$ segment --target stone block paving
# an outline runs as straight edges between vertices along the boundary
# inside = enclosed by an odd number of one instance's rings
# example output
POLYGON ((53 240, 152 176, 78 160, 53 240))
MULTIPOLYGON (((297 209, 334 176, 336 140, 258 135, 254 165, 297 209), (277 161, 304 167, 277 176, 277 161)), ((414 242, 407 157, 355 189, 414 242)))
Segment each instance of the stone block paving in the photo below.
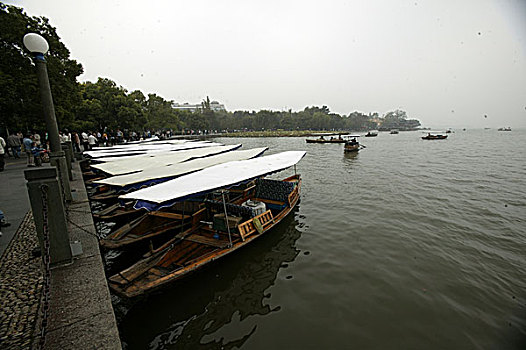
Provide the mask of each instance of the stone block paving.
POLYGON ((28 212, 19 227, 0 260, 0 349, 6 350, 15 349, 32 349, 35 338, 35 329, 39 328, 37 324, 43 285, 43 265, 41 257, 34 257, 32 252, 34 248, 39 246, 35 226, 31 212, 28 212))

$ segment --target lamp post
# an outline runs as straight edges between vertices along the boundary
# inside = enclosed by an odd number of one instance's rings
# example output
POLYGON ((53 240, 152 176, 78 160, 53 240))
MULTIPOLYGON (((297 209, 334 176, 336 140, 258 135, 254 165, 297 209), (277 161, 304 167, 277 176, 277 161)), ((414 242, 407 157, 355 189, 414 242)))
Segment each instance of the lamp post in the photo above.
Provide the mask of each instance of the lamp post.
POLYGON ((37 76, 39 83, 39 87, 43 109, 44 116, 48 133, 51 151, 50 158, 53 165, 57 167, 58 173, 63 189, 66 201, 71 201, 72 199, 65 154, 61 147, 57 123, 49 81, 46 61, 44 56, 47 52, 49 48, 47 41, 41 36, 35 33, 29 33, 24 36, 23 41, 24 45, 29 51, 33 53, 34 60, 37 70, 37 76))

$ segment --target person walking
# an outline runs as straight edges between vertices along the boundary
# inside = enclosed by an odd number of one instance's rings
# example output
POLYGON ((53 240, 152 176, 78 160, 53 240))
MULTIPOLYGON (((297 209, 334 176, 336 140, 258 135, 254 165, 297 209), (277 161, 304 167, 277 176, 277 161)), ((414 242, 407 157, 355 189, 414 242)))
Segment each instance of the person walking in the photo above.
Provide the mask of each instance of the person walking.
POLYGON ((32 167, 35 166, 34 163, 34 161, 31 150, 33 142, 31 138, 33 136, 31 135, 24 137, 23 142, 24 150, 26 154, 27 158, 27 165, 28 167, 32 167))
POLYGON ((83 149, 84 147, 84 151, 88 151, 89 149, 89 145, 88 134, 86 132, 82 132, 81 134, 83 149))
POLYGON ((10 149, 12 154, 14 158, 20 158, 20 151, 21 145, 19 137, 13 132, 7 139, 7 144, 10 149))
POLYGON ((88 138, 89 148, 89 150, 92 150, 94 146, 95 148, 97 145, 97 143, 98 141, 94 134, 95 133, 91 133, 88 138))
POLYGON ((7 147, 7 145, 4 139, 0 136, 0 172, 4 170, 5 165, 5 161, 4 159, 7 147))
POLYGON ((77 132, 74 132, 72 135, 72 140, 75 151, 75 152, 79 153, 81 152, 80 147, 80 140, 79 136, 77 132))

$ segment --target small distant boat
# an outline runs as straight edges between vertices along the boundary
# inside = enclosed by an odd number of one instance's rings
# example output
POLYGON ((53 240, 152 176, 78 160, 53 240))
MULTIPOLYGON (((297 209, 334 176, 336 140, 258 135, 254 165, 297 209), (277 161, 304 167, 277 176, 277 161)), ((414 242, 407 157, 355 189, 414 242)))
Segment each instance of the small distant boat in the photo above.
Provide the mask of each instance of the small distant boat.
POLYGON ((357 139, 360 136, 358 135, 349 135, 347 138, 347 139, 344 146, 344 151, 345 153, 350 152, 356 152, 360 150, 362 148, 364 148, 364 146, 360 145, 357 139))
POLYGON ((374 137, 378 136, 378 131, 374 130, 369 131, 366 135, 363 136, 368 137, 374 137))
POLYGON ((452 133, 452 129, 447 129, 445 133, 447 134, 448 133, 452 133))
POLYGON ((397 129, 392 129, 390 132, 390 134, 399 134, 399 130, 397 129))
POLYGON ((511 131, 511 127, 502 127, 504 128, 499 128, 498 131, 511 131))
POLYGON ((429 133, 428 134, 428 135, 422 137, 423 140, 436 140, 445 139, 449 136, 447 135, 443 135, 439 134, 437 135, 433 135, 429 133))
POLYGON ((346 141, 340 135, 336 138, 337 137, 331 137, 327 139, 322 136, 320 138, 316 139, 306 139, 306 142, 309 143, 345 143, 346 141))

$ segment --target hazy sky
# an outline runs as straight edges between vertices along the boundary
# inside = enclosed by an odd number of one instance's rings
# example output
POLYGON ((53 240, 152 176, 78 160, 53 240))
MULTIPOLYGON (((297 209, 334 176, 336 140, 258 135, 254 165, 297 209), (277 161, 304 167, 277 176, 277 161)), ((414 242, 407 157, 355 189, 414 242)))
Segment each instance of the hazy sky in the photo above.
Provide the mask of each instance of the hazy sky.
POLYGON ((459 127, 526 127, 526 0, 422 0, 280 1, 269 0, 193 1, 29 0, 6 2, 23 7, 28 14, 48 17, 72 55, 85 69, 80 81, 95 81, 99 77, 107 77, 130 91, 138 89, 145 93, 157 93, 169 101, 197 103, 208 96, 225 104, 228 110, 302 110, 305 106, 326 105, 334 112, 345 114, 355 111, 385 113, 398 107, 408 112, 409 117, 420 119, 424 126, 459 127))

